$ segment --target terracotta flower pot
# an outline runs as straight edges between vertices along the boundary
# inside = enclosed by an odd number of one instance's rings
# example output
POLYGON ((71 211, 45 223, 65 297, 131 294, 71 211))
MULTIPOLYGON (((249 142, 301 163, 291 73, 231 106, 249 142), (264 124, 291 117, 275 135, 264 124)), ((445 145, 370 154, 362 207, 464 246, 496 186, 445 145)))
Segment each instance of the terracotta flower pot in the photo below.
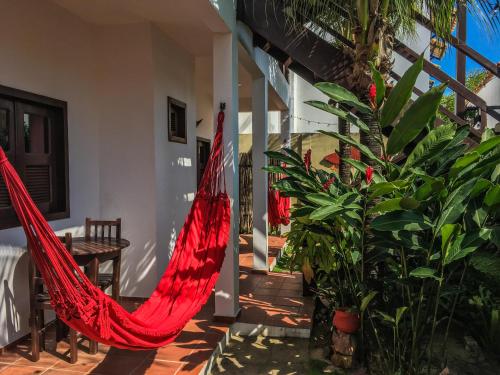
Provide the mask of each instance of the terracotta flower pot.
POLYGON ((351 334, 357 332, 360 327, 360 319, 359 314, 343 310, 336 310, 333 319, 333 324, 338 330, 342 332, 351 334))

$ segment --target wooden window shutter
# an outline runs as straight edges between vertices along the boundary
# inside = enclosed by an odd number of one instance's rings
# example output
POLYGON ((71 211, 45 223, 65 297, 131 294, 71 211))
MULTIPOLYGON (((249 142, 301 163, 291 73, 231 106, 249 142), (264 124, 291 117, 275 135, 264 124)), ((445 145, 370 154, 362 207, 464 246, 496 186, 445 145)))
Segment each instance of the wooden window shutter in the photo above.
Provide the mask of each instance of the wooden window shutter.
POLYGON ((26 186, 28 191, 42 213, 52 212, 55 207, 54 196, 57 192, 57 144, 54 136, 56 132, 54 128, 56 124, 54 112, 50 108, 22 103, 16 103, 16 120, 18 133, 23 132, 17 138, 17 144, 16 157, 18 170, 26 186), (21 122, 22 127, 18 126, 21 122))
MULTIPOLYGON (((0 86, 0 144, 26 186, 28 191, 40 210, 49 221, 69 217, 68 155, 67 144, 67 104, 61 101, 11 88, 0 86)), ((0 230, 19 225, 17 218, 11 204, 5 184, 0 177, 0 230)))

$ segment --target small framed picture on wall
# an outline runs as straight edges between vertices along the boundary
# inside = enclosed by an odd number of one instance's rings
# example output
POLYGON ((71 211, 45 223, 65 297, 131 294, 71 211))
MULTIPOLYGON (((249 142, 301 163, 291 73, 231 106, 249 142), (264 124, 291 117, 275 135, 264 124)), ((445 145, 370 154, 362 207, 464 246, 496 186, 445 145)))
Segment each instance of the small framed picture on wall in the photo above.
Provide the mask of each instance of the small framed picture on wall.
POLYGON ((168 97, 168 138, 170 142, 184 143, 185 145, 187 142, 187 134, 186 105, 185 103, 171 97, 168 97))

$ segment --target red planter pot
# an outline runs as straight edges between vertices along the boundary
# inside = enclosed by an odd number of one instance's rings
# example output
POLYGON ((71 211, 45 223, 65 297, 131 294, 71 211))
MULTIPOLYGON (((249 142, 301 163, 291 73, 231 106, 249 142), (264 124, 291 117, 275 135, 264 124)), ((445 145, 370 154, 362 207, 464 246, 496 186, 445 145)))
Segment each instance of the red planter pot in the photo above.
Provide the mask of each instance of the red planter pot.
POLYGON ((336 310, 333 319, 333 324, 338 330, 342 332, 351 334, 357 332, 360 327, 360 319, 359 314, 342 310, 336 310))

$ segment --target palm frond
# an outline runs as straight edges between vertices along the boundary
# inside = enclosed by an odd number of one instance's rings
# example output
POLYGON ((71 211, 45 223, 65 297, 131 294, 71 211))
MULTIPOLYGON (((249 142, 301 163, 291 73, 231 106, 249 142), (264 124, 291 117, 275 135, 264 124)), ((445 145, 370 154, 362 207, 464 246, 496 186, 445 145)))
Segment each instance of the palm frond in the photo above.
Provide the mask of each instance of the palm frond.
POLYGON ((494 32, 498 32, 500 29, 500 1, 482 0, 467 0, 466 3, 469 12, 473 15, 474 19, 484 26, 489 33, 494 32))

